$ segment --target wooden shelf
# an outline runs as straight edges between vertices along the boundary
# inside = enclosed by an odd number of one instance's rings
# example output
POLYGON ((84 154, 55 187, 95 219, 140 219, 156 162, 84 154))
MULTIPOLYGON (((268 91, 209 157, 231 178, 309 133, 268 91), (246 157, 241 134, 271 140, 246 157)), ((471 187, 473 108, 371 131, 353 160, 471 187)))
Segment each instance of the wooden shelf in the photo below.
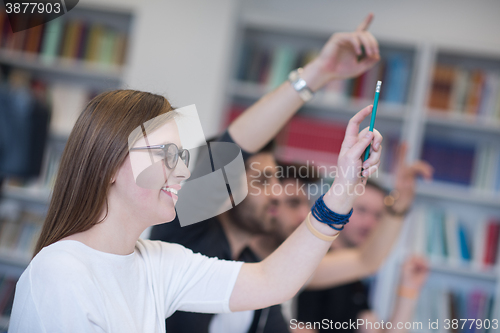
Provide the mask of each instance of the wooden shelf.
POLYGON ((481 191, 461 185, 441 182, 434 181, 429 183, 418 183, 416 191, 418 195, 441 199, 450 200, 463 203, 500 208, 500 194, 498 193, 493 194, 491 193, 481 191))
MULTIPOLYGON (((311 107, 331 110, 336 112, 340 112, 348 114, 353 114, 357 112, 368 105, 372 104, 374 100, 367 100, 346 98, 346 99, 340 102, 330 102, 327 93, 319 92, 312 100, 305 105, 307 108, 311 107)), ((264 85, 251 82, 233 81, 230 87, 230 94, 234 97, 247 98, 245 99, 257 100, 272 90, 268 87, 264 85)), ((408 107, 407 105, 403 105, 391 103, 379 102, 377 114, 377 118, 397 120, 401 122, 408 107)))
MULTIPOLYGON (((500 208, 500 193, 491 193, 482 191, 462 185, 437 181, 426 182, 424 181, 417 182, 416 193, 418 196, 434 198, 447 200, 470 204, 474 205, 478 205, 496 208, 500 208)), ((394 177, 383 172, 380 172, 377 178, 373 177, 383 186, 389 189, 392 188, 394 181, 394 177)))
POLYGON ((19 256, 11 255, 3 253, 0 253, 0 263, 19 266, 24 268, 28 266, 31 260, 32 259, 25 257, 27 256, 19 256))
POLYGON ((479 131, 483 133, 487 133, 500 134, 500 120, 484 118, 459 114, 453 111, 448 111, 428 110, 427 123, 433 125, 449 127, 465 130, 474 131, 479 131))
POLYGON ((30 188, 26 188, 14 186, 9 186, 5 185, 2 191, 2 195, 9 198, 26 201, 43 204, 47 204, 50 202, 51 192, 45 189, 30 188))
POLYGON ((497 279, 498 273, 498 269, 495 267, 486 267, 483 269, 472 267, 469 265, 465 265, 461 266, 457 265, 452 265, 448 263, 434 262, 431 261, 429 267, 432 272, 454 275, 456 275, 494 281, 497 279))
POLYGON ((52 73, 69 76, 76 76, 82 78, 120 82, 122 79, 123 70, 120 66, 95 63, 76 59, 62 58, 58 58, 48 62, 43 60, 43 58, 36 54, 9 50, 0 50, 0 63, 14 66, 28 70, 47 73, 52 73))

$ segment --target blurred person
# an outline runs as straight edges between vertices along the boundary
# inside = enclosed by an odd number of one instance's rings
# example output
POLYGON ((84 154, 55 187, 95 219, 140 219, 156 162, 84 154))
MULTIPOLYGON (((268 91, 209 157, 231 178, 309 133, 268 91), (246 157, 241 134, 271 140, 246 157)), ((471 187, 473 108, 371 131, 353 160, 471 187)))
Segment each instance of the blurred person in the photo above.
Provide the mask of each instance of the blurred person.
MULTIPOLYGON (((248 109, 233 122, 218 141, 236 142, 241 147, 246 164, 249 193, 244 201, 230 210, 218 216, 203 222, 181 228, 178 222, 155 226, 151 233, 151 239, 162 240, 181 244, 197 252, 222 259, 240 260, 248 262, 256 262, 262 260, 249 248, 251 239, 256 235, 270 231, 273 227, 276 210, 276 197, 271 193, 265 194, 265 187, 279 184, 274 175, 275 163, 273 155, 270 151, 257 152, 271 140, 305 102, 289 82, 285 82, 274 91, 266 95, 248 109)), ((377 41, 367 30, 373 17, 370 13, 354 32, 333 34, 324 46, 318 57, 306 66, 300 74, 310 88, 314 92, 333 80, 355 77, 369 69, 380 59, 377 41), (358 62, 358 56, 362 55, 361 46, 366 50, 366 57, 358 62)), ((279 306, 252 312, 216 316, 181 312, 177 312, 167 320, 167 329, 171 332, 220 332, 271 332, 275 333, 288 332, 288 326, 282 317, 279 306)), ((378 168, 381 148, 381 135, 376 131, 371 157, 362 164, 366 175, 371 174, 378 168)), ((353 143, 347 142, 346 148, 353 143)), ((371 106, 365 111, 370 112, 371 106)), ((361 133, 367 133, 365 128, 361 133)))

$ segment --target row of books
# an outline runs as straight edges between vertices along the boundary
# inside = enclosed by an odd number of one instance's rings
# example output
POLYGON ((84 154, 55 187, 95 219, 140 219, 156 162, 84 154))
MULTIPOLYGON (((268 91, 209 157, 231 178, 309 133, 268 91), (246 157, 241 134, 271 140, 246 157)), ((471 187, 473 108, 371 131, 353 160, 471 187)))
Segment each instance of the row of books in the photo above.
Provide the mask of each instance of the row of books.
MULTIPOLYGON (((331 178, 330 172, 328 168, 336 165, 339 152, 345 135, 346 123, 303 116, 294 116, 277 135, 275 139, 276 148, 275 153, 278 160, 285 162, 289 162, 305 164, 318 167, 327 167, 326 171, 329 173, 324 176, 331 178)), ((384 147, 381 158, 381 171, 389 173, 394 171, 396 160, 396 156, 399 144, 399 139, 393 136, 389 136, 384 139, 384 147)), ((228 114, 225 125, 226 127, 245 110, 245 106, 239 105, 233 105, 228 114)), ((323 174, 325 169, 320 169, 323 174)))
POLYGON ((446 262, 453 266, 468 265, 478 268, 482 268, 499 264, 499 253, 500 249, 498 245, 500 226, 500 217, 491 217, 482 221, 474 221, 473 226, 462 218, 451 212, 442 210, 435 207, 425 207, 421 206, 417 208, 414 227, 415 229, 415 235, 413 247, 414 252, 427 255, 432 260, 439 262, 446 262))
POLYGON ((476 190, 489 193, 500 193, 500 145, 493 142, 480 143, 475 145, 470 144, 466 145, 461 143, 447 141, 437 138, 428 138, 424 143, 421 158, 431 164, 434 169, 434 179, 436 180, 455 183, 469 186, 476 190))
MULTIPOLYGON (((403 54, 394 52, 388 54, 373 68, 357 78, 349 80, 340 80, 329 83, 318 95, 322 95, 326 101, 334 103, 346 101, 353 98, 358 99, 373 99, 377 80, 383 81, 380 99, 385 102, 404 104, 407 98, 411 75, 411 59, 403 54)), ((319 50, 312 49, 300 51, 286 45, 279 45, 271 49, 262 46, 255 43, 246 43, 243 47, 237 75, 237 79, 241 81, 252 82, 274 88, 278 86, 286 80, 289 72, 297 67, 303 67, 317 56, 319 50)))
POLYGON ((407 102, 411 77, 411 60, 408 56, 394 52, 384 56, 374 67, 356 78, 348 80, 337 80, 330 82, 320 94, 324 98, 326 102, 335 103, 340 103, 352 99, 368 100, 370 104, 374 97, 376 83, 379 79, 383 82, 380 94, 380 100, 388 103, 403 104, 407 102))
MULTIPOLYGON (((433 180, 468 186, 474 189, 494 194, 500 192, 500 146, 494 143, 483 143, 476 145, 458 143, 437 138, 428 138, 423 143, 421 159, 429 163, 434 169, 433 180)), ((310 164, 331 166, 336 165, 338 155, 344 137, 346 125, 345 123, 305 116, 294 116, 290 122, 284 127, 276 137, 277 157, 284 161, 310 164)), ((399 141, 397 137, 385 136, 384 141, 384 146, 381 159, 381 171, 392 174, 395 170, 399 141)), ((244 111, 245 106, 235 105, 229 110, 227 124, 244 111)))
POLYGON ((476 151, 474 165, 474 170, 472 182, 474 189, 489 193, 500 193, 500 145, 493 143, 485 143, 478 147, 476 151))
MULTIPOLYGON (((338 156, 345 133, 346 124, 332 121, 302 116, 294 116, 277 135, 275 139, 276 149, 275 153, 277 158, 282 161, 308 164, 312 166, 324 166, 328 167, 336 165, 338 156)), ((237 105, 233 105, 228 114, 226 124, 230 123, 245 110, 245 106, 237 105)))
POLYGON ((476 148, 474 145, 466 145, 450 141, 446 141, 440 138, 427 138, 423 144, 421 159, 431 164, 434 169, 433 179, 436 180, 470 186, 472 182, 476 148))
POLYGON ((437 64, 434 70, 428 108, 435 109, 453 114, 460 114, 488 119, 500 120, 500 71, 496 72, 479 69, 470 69, 444 64, 437 64))
POLYGON ((16 51, 23 52, 27 55, 40 55, 40 60, 46 63, 52 63, 62 59, 70 59, 96 63, 107 66, 114 65, 122 66, 124 62, 127 44, 127 34, 112 27, 97 23, 90 23, 83 19, 71 19, 65 20, 63 16, 41 25, 15 33, 12 32, 5 12, 0 12, 0 48, 7 51, 16 51))
POLYGON ((40 214, 27 211, 23 211, 13 216, 3 218, 0 225, 0 256, 1 256, 10 260, 29 261, 31 258, 40 234, 44 218, 45 217, 40 214))
POLYGON ((494 298, 492 294, 483 290, 475 289, 465 291, 442 288, 434 285, 424 288, 421 294, 413 321, 422 323, 422 329, 412 331, 416 332, 463 333, 481 333, 496 332, 498 327, 498 319, 493 315, 494 303, 494 298))
POLYGON ((13 277, 2 275, 0 278, 0 317, 6 317, 10 316, 12 309, 14 298, 15 287, 18 279, 17 277, 13 277))

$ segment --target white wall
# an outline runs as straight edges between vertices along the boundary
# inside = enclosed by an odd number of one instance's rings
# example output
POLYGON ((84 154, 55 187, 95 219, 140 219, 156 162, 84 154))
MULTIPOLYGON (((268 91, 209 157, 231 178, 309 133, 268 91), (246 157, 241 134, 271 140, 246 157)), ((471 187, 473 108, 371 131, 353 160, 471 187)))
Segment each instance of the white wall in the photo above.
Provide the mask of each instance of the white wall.
POLYGON ((87 0, 80 3, 97 6, 124 9, 134 11, 135 22, 130 48, 129 66, 125 78, 125 88, 138 89, 161 94, 168 98, 174 106, 180 107, 192 104, 196 104, 206 137, 218 132, 222 111, 225 86, 229 68, 230 48, 232 44, 238 1, 228 0, 145 0, 141 1, 123 0, 87 0))
POLYGON ((295 25, 321 31, 344 31, 354 29, 367 13, 373 12, 375 17, 370 30, 378 38, 416 42, 428 41, 446 46, 476 48, 500 52, 500 21, 498 17, 500 13, 500 0, 481 0, 477 1, 463 0, 423 0, 413 1, 391 0, 359 0, 353 1, 339 0, 245 0, 242 3, 242 11, 245 17, 253 21, 272 22, 287 25, 295 25))

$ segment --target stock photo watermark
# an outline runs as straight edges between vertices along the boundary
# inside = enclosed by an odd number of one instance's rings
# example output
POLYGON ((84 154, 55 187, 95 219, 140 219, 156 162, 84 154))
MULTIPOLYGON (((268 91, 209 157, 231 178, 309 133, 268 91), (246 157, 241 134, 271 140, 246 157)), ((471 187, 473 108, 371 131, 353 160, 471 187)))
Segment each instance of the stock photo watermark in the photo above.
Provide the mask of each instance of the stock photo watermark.
MULTIPOLYGON (((340 176, 346 179, 351 179, 362 178, 361 174, 362 168, 348 167, 350 168, 344 168, 336 166, 315 166, 314 161, 308 161, 304 164, 300 165, 275 166, 277 167, 267 166, 261 168, 259 162, 254 162, 249 165, 250 172, 249 177, 249 195, 257 196, 262 194, 278 196, 284 194, 288 196, 299 195, 307 196, 309 200, 322 194, 327 192, 332 188, 333 194, 338 195, 346 194, 359 196, 364 194, 365 188, 364 183, 358 183, 352 186, 348 184, 340 184, 330 181, 340 176)), ((378 169, 370 178, 378 178, 378 169)))

